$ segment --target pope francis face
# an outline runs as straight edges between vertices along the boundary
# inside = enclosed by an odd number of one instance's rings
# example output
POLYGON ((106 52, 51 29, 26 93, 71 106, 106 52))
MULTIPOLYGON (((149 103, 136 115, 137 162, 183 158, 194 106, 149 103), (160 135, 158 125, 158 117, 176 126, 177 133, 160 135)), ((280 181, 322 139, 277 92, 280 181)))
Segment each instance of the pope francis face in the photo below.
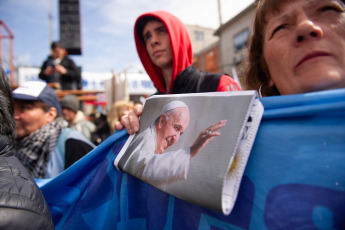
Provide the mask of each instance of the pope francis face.
POLYGON ((190 120, 188 108, 184 107, 181 107, 174 109, 170 112, 164 113, 160 116, 158 124, 156 124, 157 137, 156 154, 162 154, 167 149, 179 140, 180 136, 181 136, 188 125, 190 120))

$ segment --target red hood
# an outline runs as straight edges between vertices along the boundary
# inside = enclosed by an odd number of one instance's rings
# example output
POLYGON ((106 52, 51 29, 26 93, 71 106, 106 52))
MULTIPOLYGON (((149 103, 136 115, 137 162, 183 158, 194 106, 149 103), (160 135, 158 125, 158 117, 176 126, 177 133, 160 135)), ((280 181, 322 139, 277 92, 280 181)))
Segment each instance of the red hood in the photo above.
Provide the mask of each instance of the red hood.
POLYGON ((163 76, 161 71, 158 67, 154 65, 150 59, 148 54, 144 43, 141 39, 139 34, 136 33, 139 20, 145 17, 149 16, 153 16, 157 18, 162 21, 165 25, 169 34, 170 38, 173 56, 173 64, 171 81, 170 88, 172 88, 176 77, 179 73, 192 64, 192 48, 190 39, 188 31, 183 23, 178 18, 171 14, 165 11, 153 11, 145 13, 138 17, 136 21, 134 29, 134 33, 137 51, 141 61, 146 71, 150 77, 153 82, 155 86, 160 92, 167 93, 164 84, 163 76))

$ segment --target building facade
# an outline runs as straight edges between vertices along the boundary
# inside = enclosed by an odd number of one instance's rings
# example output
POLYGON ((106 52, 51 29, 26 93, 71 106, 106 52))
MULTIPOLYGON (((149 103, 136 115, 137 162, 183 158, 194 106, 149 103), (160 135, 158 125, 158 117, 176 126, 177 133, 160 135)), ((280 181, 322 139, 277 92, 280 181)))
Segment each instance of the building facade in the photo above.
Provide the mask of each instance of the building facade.
POLYGON ((193 54, 196 54, 213 44, 219 40, 219 37, 214 34, 215 30, 211 28, 203 27, 196 25, 189 25, 187 24, 186 26, 190 36, 191 42, 192 42, 193 54))
POLYGON ((215 42, 199 52, 193 55, 193 66, 196 66, 199 70, 207 72, 215 73, 219 73, 220 71, 219 56, 219 42, 217 41, 215 42))
POLYGON ((256 5, 254 2, 251 4, 241 12, 227 22, 222 25, 215 31, 215 35, 219 36, 219 50, 220 72, 227 73, 233 76, 237 74, 240 79, 242 72, 241 68, 241 64, 245 59, 247 54, 246 49, 249 40, 252 32, 252 28, 255 15, 256 11, 256 5))
POLYGON ((199 70, 207 72, 213 72, 215 73, 220 71, 219 64, 219 37, 214 34, 215 29, 193 25, 186 25, 191 39, 193 51, 193 66, 196 66, 199 70))

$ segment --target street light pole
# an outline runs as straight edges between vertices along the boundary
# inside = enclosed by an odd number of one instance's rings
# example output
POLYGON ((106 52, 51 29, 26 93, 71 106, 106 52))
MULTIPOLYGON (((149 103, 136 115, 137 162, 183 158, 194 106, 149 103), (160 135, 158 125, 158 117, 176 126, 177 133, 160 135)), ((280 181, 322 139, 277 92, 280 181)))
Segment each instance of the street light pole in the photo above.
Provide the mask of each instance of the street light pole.
POLYGON ((50 51, 50 46, 52 42, 52 14, 51 1, 53 0, 49 0, 48 19, 48 35, 49 49, 50 51))
POLYGON ((222 24, 222 20, 221 5, 221 0, 218 0, 218 8, 219 22, 219 26, 223 25, 222 24))

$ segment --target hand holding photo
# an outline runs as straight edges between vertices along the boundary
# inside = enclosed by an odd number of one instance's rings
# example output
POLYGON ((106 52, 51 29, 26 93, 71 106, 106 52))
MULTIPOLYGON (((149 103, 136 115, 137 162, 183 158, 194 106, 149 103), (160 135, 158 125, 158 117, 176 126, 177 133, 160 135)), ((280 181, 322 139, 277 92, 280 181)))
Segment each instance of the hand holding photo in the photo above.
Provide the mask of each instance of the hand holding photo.
POLYGON ((140 120, 140 131, 130 137, 116 158, 114 163, 117 168, 176 197, 198 205, 220 211, 228 215, 232 209, 237 197, 238 190, 249 155, 263 112, 263 108, 260 101, 256 99, 257 91, 187 94, 153 96, 146 100, 140 120), (233 168, 233 178, 227 175, 235 158, 237 167, 233 168))

